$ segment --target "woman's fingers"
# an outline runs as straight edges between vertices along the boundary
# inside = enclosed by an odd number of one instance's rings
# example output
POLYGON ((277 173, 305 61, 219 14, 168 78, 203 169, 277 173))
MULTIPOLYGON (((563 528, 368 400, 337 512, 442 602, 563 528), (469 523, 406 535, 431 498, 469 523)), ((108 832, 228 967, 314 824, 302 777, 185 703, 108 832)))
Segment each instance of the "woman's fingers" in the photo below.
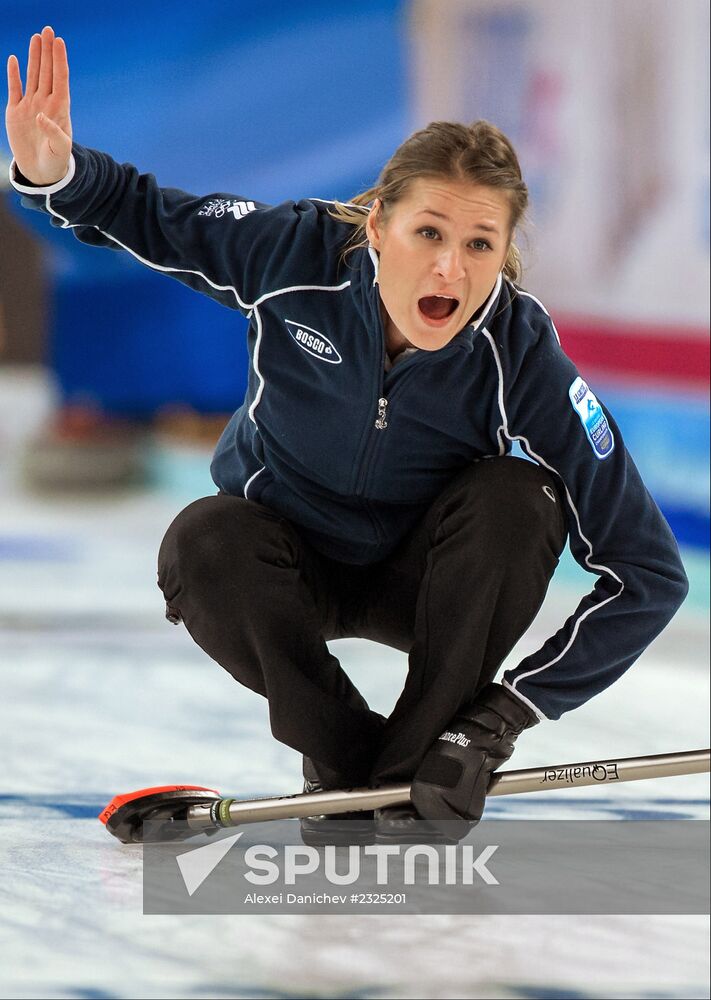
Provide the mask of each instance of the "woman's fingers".
POLYGON ((19 103, 22 98, 22 85, 18 61, 16 55, 11 55, 8 59, 7 68, 8 90, 8 106, 11 107, 19 103))
POLYGON ((52 92, 54 97, 64 102, 69 102, 69 72, 67 54, 65 42, 59 37, 54 40, 53 59, 53 71, 52 92))
POLYGON ((46 25, 41 34, 32 35, 29 48, 25 93, 23 98, 21 75, 16 57, 11 55, 7 64, 8 88, 8 108, 6 116, 6 125, 9 142, 20 172, 35 184, 52 184, 65 175, 71 152, 71 124, 69 114, 69 89, 66 47, 62 39, 56 39, 52 28, 46 25))
POLYGON ((32 96, 36 91, 38 86, 41 56, 41 36, 38 34, 33 34, 29 46, 25 92, 27 96, 32 96))
MULTIPOLYGON (((65 41, 60 38, 55 38, 53 29, 46 25, 41 34, 32 35, 29 46, 25 95, 30 98, 39 93, 42 97, 53 93, 62 100, 69 100, 69 85, 68 62, 65 41)), ((8 62, 8 87, 12 102, 16 102, 22 98, 22 87, 19 66, 15 57, 11 56, 8 62), (20 89, 18 98, 17 91, 18 84, 20 89)))
POLYGON ((46 26, 43 30, 41 36, 41 60, 39 70, 39 74, 38 93, 43 96, 48 95, 52 91, 53 73, 53 61, 54 33, 52 27, 46 26))

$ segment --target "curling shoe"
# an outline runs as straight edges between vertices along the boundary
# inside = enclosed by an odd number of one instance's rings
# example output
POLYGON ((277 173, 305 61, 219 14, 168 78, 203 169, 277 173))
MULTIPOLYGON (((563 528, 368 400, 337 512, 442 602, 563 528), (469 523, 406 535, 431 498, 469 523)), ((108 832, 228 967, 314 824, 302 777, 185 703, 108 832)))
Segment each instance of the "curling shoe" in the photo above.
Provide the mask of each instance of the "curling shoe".
MULTIPOLYGON (((355 845, 375 842, 374 815, 372 811, 351 811, 333 815, 323 814, 300 818, 301 839, 307 846, 337 845, 355 845)), ((328 780, 329 789, 325 789, 321 780, 318 776, 312 761, 304 756, 304 782, 303 791, 308 794, 333 789, 347 789, 349 785, 348 781, 328 780)))
POLYGON ((457 844, 461 836, 449 836, 444 832, 432 826, 418 814, 414 806, 409 803, 376 809, 374 814, 375 836, 375 843, 390 843, 445 844, 457 844))

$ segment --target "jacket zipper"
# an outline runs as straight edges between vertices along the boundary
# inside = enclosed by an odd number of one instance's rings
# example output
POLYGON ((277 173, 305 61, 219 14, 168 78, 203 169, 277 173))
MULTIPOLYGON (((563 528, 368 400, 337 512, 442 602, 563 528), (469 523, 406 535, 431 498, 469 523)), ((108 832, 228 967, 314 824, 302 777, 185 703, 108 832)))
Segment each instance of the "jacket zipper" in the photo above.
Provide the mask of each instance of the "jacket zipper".
MULTIPOLYGON (((383 348, 381 354, 380 364, 379 393, 377 401, 377 416, 374 422, 374 428, 380 431, 384 431, 388 427, 387 410, 391 404, 389 399, 383 394, 385 377, 384 368, 384 357, 385 349, 383 336, 383 348)), ((355 495, 360 496, 368 476, 370 456, 379 437, 371 432, 365 446, 364 452, 361 458, 360 467, 355 489, 355 495)), ((398 374, 398 385, 402 380, 402 369, 413 367, 417 362, 417 356, 405 359, 398 374)), ((398 387, 393 385, 390 390, 392 394, 398 387)))
MULTIPOLYGON (((369 465, 369 458, 378 435, 373 435, 371 430, 368 438, 364 452, 361 459, 360 469, 356 485, 356 495, 360 495, 367 477, 369 465)), ((385 397, 379 396, 377 403, 378 407, 378 415, 374 422, 373 427, 378 430, 383 430, 387 427, 386 412, 388 401, 385 397)))
MULTIPOLYGON (((360 495, 368 475, 369 463, 369 458, 378 439, 377 435, 370 435, 361 461, 361 465, 356 487, 356 495, 360 495)), ((374 428, 383 432, 388 426, 387 415, 387 409, 390 404, 390 400, 382 394, 384 390, 384 375, 381 375, 379 386, 380 394, 377 401, 378 412, 374 424, 374 428)), ((411 365, 415 359, 407 358, 403 365, 411 365)), ((391 391, 395 390, 398 386, 391 386, 391 391)))
MULTIPOLYGON (((379 430, 384 430, 387 426, 385 414, 388 403, 387 399, 383 396, 385 341, 384 335, 381 329, 382 346, 380 354, 379 365, 378 396, 377 402, 378 414, 374 422, 374 427, 379 430)), ((368 436, 363 454, 361 458, 359 474, 356 481, 355 494, 359 495, 363 487, 368 472, 368 459, 373 443, 372 430, 368 436)))
POLYGON ((388 400, 384 397, 378 398, 378 415, 374 425, 378 430, 384 430, 388 425, 386 419, 386 409, 388 405, 388 400))

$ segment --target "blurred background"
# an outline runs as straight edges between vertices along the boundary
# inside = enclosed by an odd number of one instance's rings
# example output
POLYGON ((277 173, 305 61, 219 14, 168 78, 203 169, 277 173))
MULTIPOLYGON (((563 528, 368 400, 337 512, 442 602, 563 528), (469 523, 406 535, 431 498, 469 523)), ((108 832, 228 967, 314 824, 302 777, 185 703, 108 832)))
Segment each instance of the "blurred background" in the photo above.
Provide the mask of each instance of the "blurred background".
MULTIPOLYGON (((274 0, 266 3, 178 4, 171 9, 169 41, 155 45, 165 5, 142 3, 139 30, 119 10, 91 19, 83 3, 58 5, 55 18, 70 47, 75 137, 156 175, 162 184, 200 193, 222 191, 270 202, 312 195, 346 198, 369 186, 391 152, 409 132, 435 118, 491 119, 513 139, 532 195, 532 211, 523 238, 527 288, 542 299, 556 320, 564 347, 615 414, 643 474, 682 544, 708 548, 708 278, 709 274, 708 53, 702 0, 636 0, 565 3, 558 0, 506 3, 495 0, 363 0, 357 4, 315 0, 296 5, 274 0)), ((0 218, 0 361, 5 379, 41 371, 55 399, 48 419, 22 450, 27 485, 58 487, 142 482, 211 492, 204 456, 192 462, 184 447, 212 443, 227 415, 239 405, 247 382, 243 318, 136 264, 129 256, 87 248, 19 206, 19 197, 6 193, 0 218), (111 444, 111 462, 96 457, 102 443, 111 444)), ((4 51, 22 52, 46 5, 4 2, 0 37, 4 51)))
MULTIPOLYGON (((709 15, 707 0, 250 0, 94 5, 86 1, 0 0, 0 52, 18 54, 24 79, 28 38, 48 22, 69 44, 74 138, 157 175, 159 183, 202 194, 220 191, 267 202, 312 196, 347 199, 368 186, 407 134, 434 119, 491 119, 513 140, 532 194, 532 208, 520 241, 526 267, 524 285, 552 312, 564 348, 615 416, 644 478, 676 534, 691 581, 690 598, 672 625, 618 685, 532 741, 515 765, 691 748, 708 738, 704 702, 708 682, 709 414, 709 15)), ((172 517, 192 499, 215 491, 208 472, 212 447, 246 386, 245 322, 240 316, 113 251, 90 249, 24 208, 5 180, 11 156, 3 131, 0 148, 0 676, 6 695, 0 717, 8 742, 0 799, 17 837, 28 838, 27 809, 42 817, 52 845, 37 841, 19 869, 52 877, 56 892, 39 906, 20 875, 3 888, 9 916, 2 926, 25 969, 9 979, 18 995, 107 996, 95 961, 110 970, 134 940, 138 861, 103 843, 94 814, 118 790, 184 780, 250 795, 296 790, 299 756, 270 740, 265 705, 233 682, 167 623, 155 581, 156 550, 172 517), (69 887, 90 853, 102 903, 76 926, 82 899, 69 887), (82 852, 62 854, 67 830, 82 852)), ((236 947, 223 925, 200 937, 208 964, 191 959, 178 977, 172 963, 194 940, 181 924, 169 949, 157 924, 143 918, 144 945, 133 951, 136 995, 307 995, 444 996, 702 996, 707 973, 697 924, 645 923, 647 941, 633 962, 607 935, 632 940, 640 924, 549 922, 535 963, 520 944, 539 937, 525 918, 498 928, 508 950, 482 953, 476 920, 455 931, 477 961, 442 960, 453 940, 446 918, 382 931, 379 945, 371 937, 375 923, 351 918, 371 950, 359 951, 352 933, 325 955, 334 923, 240 922, 250 986, 214 977, 220 946, 236 947), (552 943, 562 928, 567 946, 579 935, 578 965, 552 943), (581 958, 592 935, 608 965, 581 958), (318 955, 318 970, 299 964, 299 954, 318 955), (432 971, 449 966, 445 989, 432 971), (261 933, 282 943, 274 952, 261 933)), ((387 712, 402 683, 405 660, 368 644, 342 639, 339 653, 377 709, 387 712)), ((527 643, 561 623, 593 581, 566 559, 527 643)), ((705 802, 705 787, 680 778, 679 802, 705 802)), ((671 794, 668 784, 644 801, 659 812, 671 794)))

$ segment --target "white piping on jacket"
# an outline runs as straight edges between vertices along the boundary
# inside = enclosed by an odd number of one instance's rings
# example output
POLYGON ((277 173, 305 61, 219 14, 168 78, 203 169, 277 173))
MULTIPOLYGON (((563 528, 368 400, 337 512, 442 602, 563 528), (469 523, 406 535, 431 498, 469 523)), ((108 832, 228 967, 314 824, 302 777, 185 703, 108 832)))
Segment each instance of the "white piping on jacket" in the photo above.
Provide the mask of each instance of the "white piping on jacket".
POLYGON ((243 492, 245 499, 249 499, 247 491, 249 487, 256 478, 265 470, 265 466, 262 466, 249 478, 244 487, 243 492))
POLYGON ((58 192, 68 185, 73 179, 76 168, 75 157, 71 153, 67 172, 63 178, 51 185, 45 186, 31 186, 23 185, 16 181, 14 176, 16 168, 16 162, 14 158, 11 161, 8 172, 10 181, 13 187, 20 192, 32 195, 42 194, 47 195, 58 192))
POLYGON ((252 308, 256 308, 268 299, 284 294, 292 292, 309 291, 319 291, 336 292, 344 290, 352 284, 350 279, 336 286, 299 285, 290 286, 272 291, 264 294, 257 299, 252 308))
MULTIPOLYGON (((502 423, 497 431, 501 454, 505 451, 502 434, 511 442, 519 441, 528 455, 557 476, 564 489, 567 502, 573 513, 579 536, 588 549, 588 553, 585 557, 585 562, 589 569, 605 573, 621 585, 619 591, 582 613, 576 622, 568 642, 561 652, 551 660, 538 667, 519 675, 512 684, 506 685, 519 696, 516 685, 521 681, 550 667, 560 660, 570 649, 577 636, 581 623, 590 615, 619 597, 625 589, 624 583, 616 573, 608 567, 591 561, 594 555, 592 544, 582 530, 579 515, 566 484, 559 472, 535 452, 527 438, 522 435, 511 434, 505 407, 503 373, 500 357, 493 337, 485 326, 481 331, 490 343, 498 372, 498 404, 502 419, 502 423)), ((540 710, 521 695, 522 699, 526 701, 541 719, 546 718, 540 710)))
MULTIPOLYGON (((259 385, 253 401, 249 408, 248 415, 258 430, 258 427, 254 416, 254 412, 262 397, 265 385, 265 380, 259 368, 259 356, 262 334, 262 322, 259 307, 264 301, 277 296, 291 292, 304 291, 315 291, 340 292, 351 285, 351 281, 349 280, 337 286, 313 286, 307 285, 291 286, 279 289, 266 293, 256 300, 252 308, 256 318, 257 336, 253 357, 253 366, 259 381, 259 385)), ((248 499, 247 492, 248 488, 257 476, 264 470, 265 466, 263 466, 253 474, 244 486, 243 495, 248 499)))
MULTIPOLYGON (((350 279, 337 286, 297 285, 279 289, 264 294, 253 303, 245 303, 233 285, 218 285, 200 271, 190 269, 169 267, 152 262, 143 257, 109 233, 96 226, 89 226, 80 223, 72 224, 51 206, 50 196, 69 184, 75 173, 75 162, 72 154, 70 161, 70 167, 64 179, 56 184, 46 188, 29 188, 14 181, 13 174, 14 160, 10 168, 10 178, 14 187, 24 193, 45 195, 45 206, 48 213, 62 222, 62 228, 93 228, 133 256, 137 261, 154 270, 164 273, 193 274, 200 277, 213 289, 221 291, 231 291, 240 307, 256 317, 257 335, 253 359, 253 366, 259 382, 257 391, 248 412, 248 416, 257 428, 254 412, 262 397, 265 381, 259 367, 259 356, 262 334, 262 322, 258 307, 266 300, 288 292, 307 291, 341 291, 350 286, 350 279)), ((244 487, 243 493, 246 499, 248 488, 265 467, 263 466, 249 478, 244 487)))
POLYGON ((555 337, 560 345, 560 338, 556 327, 554 321, 541 301, 529 292, 522 289, 511 283, 516 293, 519 295, 527 297, 533 300, 538 305, 548 318, 552 327, 555 337))
POLYGON ((503 277, 502 272, 499 272, 494 288, 488 299, 480 310, 479 317, 471 326, 472 330, 476 331, 487 316, 492 304, 498 296, 501 288, 503 277))
POLYGON ((152 269, 162 273, 191 274, 200 277, 211 287, 216 290, 232 292, 239 306, 249 312, 254 306, 244 302, 233 285, 220 285, 208 278, 203 272, 191 269, 170 267, 157 264, 146 259, 106 231, 102 230, 97 225, 77 224, 72 224, 52 208, 50 201, 50 194, 46 194, 46 208, 49 214, 62 221, 62 228, 93 228, 109 239, 127 252, 139 262, 152 269))
POLYGON ((367 250, 374 268, 373 286, 378 283, 379 263, 379 257, 374 247, 368 242, 367 250))

